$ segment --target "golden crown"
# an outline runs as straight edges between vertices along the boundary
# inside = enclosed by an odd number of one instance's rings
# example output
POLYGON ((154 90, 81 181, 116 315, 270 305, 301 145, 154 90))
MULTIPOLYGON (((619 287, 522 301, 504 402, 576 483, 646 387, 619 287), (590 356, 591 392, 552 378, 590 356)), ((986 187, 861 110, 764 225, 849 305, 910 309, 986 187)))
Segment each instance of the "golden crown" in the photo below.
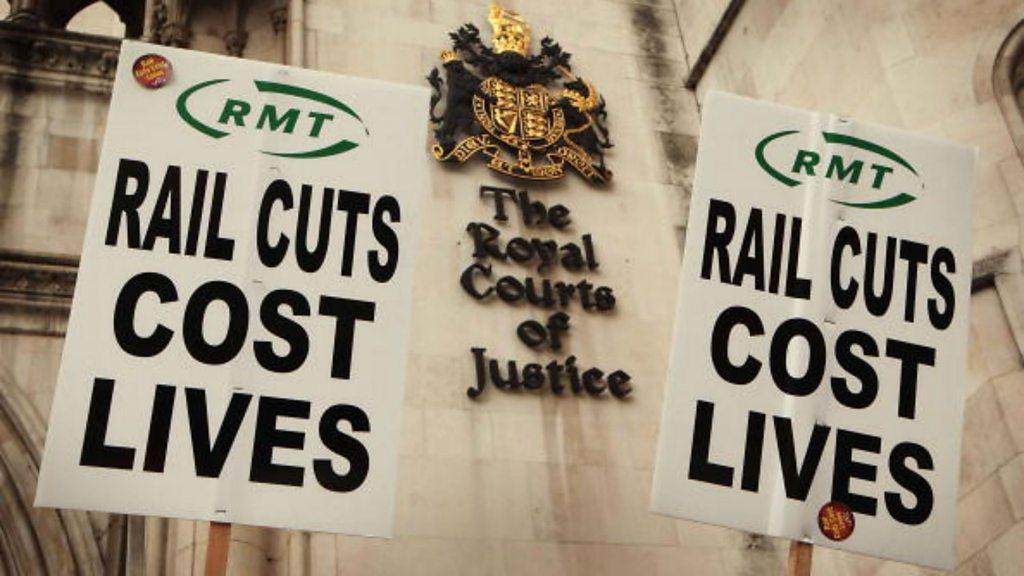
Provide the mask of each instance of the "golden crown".
POLYGON ((529 52, 530 40, 530 27, 522 17, 516 12, 502 8, 493 2, 491 5, 488 19, 493 29, 493 45, 496 52, 500 53, 510 51, 526 56, 529 52))

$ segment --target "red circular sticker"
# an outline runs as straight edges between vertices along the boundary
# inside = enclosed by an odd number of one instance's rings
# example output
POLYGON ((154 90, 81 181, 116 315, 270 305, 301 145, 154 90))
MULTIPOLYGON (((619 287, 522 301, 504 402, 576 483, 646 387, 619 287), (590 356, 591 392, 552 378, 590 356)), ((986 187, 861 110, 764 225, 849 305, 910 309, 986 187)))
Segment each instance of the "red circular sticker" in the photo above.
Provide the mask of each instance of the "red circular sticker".
POLYGON ((163 56, 156 54, 146 54, 138 58, 133 65, 133 74, 137 82, 142 86, 146 88, 153 89, 159 88, 166 84, 171 78, 172 74, 172 67, 169 61, 163 56))
POLYGON ((849 507, 841 502, 833 501, 827 503, 819 510, 818 519, 819 528, 824 535, 831 540, 836 541, 840 541, 844 540, 850 536, 854 530, 855 526, 855 522, 853 514, 849 507))

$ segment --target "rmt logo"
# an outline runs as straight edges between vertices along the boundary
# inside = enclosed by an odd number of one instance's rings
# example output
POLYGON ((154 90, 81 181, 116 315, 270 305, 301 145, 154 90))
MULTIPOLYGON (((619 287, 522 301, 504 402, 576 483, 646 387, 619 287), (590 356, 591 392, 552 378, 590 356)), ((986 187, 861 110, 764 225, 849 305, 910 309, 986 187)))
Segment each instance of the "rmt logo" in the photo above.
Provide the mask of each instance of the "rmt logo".
POLYGON ((924 188, 923 182, 912 165, 891 149, 874 142, 846 134, 824 131, 820 133, 820 146, 814 147, 816 137, 798 137, 800 130, 783 130, 769 135, 760 140, 755 148, 755 158, 759 166, 771 177, 788 187, 795 187, 822 179, 843 186, 830 201, 852 208, 875 209, 894 208, 913 202, 924 188))
POLYGON ((259 151, 267 155, 290 158, 320 158, 340 154, 357 148, 370 134, 359 114, 350 106, 328 94, 285 83, 256 80, 252 84, 224 79, 214 79, 197 83, 184 90, 176 99, 176 111, 186 124, 200 133, 213 139, 220 140, 239 132, 251 130, 262 134, 257 138, 249 138, 268 148, 259 151))

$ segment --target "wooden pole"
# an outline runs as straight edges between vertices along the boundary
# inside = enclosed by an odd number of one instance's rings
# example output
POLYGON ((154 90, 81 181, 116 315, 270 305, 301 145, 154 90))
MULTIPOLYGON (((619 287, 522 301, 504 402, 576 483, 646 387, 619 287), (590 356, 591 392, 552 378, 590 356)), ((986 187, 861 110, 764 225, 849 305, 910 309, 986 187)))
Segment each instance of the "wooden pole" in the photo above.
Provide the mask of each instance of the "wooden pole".
POLYGON ((805 542, 795 540, 791 542, 789 553, 788 562, 787 576, 810 576, 811 572, 813 545, 805 542))
POLYGON ((231 524, 219 522, 210 522, 205 568, 205 576, 225 576, 227 571, 228 558, 228 554, 230 542, 231 524))

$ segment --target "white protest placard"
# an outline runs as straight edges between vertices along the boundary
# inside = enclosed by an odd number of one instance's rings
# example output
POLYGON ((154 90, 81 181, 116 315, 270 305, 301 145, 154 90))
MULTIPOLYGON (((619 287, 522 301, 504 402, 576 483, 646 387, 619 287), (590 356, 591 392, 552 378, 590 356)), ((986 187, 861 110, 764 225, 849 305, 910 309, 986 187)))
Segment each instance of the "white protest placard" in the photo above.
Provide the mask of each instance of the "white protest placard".
POLYGON ((971 223, 975 152, 971 149, 894 130, 714 92, 706 102, 682 268, 672 357, 653 484, 653 512, 940 568, 955 565, 954 522, 959 466, 972 257, 971 223))
POLYGON ((286 528, 386 536, 391 534, 419 206, 429 189, 425 140, 428 90, 125 41, 118 66, 37 492, 36 505, 211 520, 286 528))

